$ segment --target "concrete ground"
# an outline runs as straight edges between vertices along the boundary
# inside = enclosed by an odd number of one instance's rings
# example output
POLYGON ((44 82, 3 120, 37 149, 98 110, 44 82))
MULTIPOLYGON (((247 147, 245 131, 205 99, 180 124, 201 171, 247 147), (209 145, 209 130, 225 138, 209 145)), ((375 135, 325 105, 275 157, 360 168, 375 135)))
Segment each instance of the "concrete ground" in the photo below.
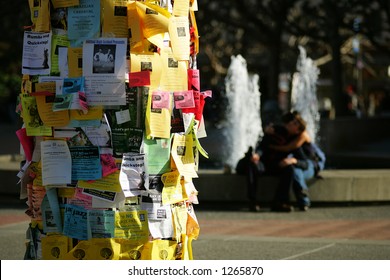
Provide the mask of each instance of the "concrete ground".
POLYGON ((270 212, 267 207, 259 213, 246 212, 246 208, 232 210, 200 209, 196 212, 201 228, 199 238, 193 244, 194 258, 202 260, 212 259, 219 260, 283 260, 287 259, 304 260, 390 260, 390 204, 339 205, 314 205, 308 212, 276 213, 270 212))
MULTIPOLYGON (((194 209, 200 225, 200 234, 197 240, 192 241, 194 260, 352 260, 390 260, 390 207, 389 203, 315 205, 307 212, 278 213, 270 212, 268 207, 261 208, 261 212, 255 213, 249 212, 245 205, 208 204, 200 202, 194 209)), ((19 201, 18 197, 2 195, 0 199, 0 260, 23 260, 25 245, 25 233, 29 223, 29 219, 24 213, 26 207, 23 201, 19 201)))

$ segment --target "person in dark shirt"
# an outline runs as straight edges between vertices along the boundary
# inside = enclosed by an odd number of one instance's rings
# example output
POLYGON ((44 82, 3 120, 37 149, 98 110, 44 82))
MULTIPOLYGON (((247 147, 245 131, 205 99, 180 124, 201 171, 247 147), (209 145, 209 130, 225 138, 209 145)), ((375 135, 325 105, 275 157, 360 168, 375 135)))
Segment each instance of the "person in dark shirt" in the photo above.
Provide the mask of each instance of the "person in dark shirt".
POLYGON ((249 211, 254 212, 260 212, 260 206, 257 200, 257 192, 258 178, 262 173, 263 169, 261 164, 260 159, 258 154, 254 153, 252 145, 250 146, 242 159, 239 160, 236 167, 236 173, 240 175, 244 175, 246 180, 247 190, 247 197, 249 201, 249 211))
POLYGON ((310 146, 311 140, 306 130, 306 123, 298 112, 289 112, 282 116, 282 124, 272 124, 265 129, 265 135, 255 151, 261 154, 260 158, 265 168, 265 174, 276 176, 280 179, 274 198, 271 210, 281 212, 289 212, 293 211, 293 207, 290 201, 290 190, 292 189, 295 195, 299 209, 306 212, 310 206, 310 200, 306 180, 315 176, 315 169, 314 162, 311 158, 308 149, 310 146))

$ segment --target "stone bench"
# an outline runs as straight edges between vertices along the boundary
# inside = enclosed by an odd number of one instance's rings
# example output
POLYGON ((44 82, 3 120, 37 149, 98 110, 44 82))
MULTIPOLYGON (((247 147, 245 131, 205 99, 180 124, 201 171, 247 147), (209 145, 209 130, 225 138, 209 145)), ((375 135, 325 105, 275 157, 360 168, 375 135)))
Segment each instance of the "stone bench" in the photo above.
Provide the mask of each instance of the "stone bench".
MULTIPOLYGON (((317 179, 309 181, 309 185, 310 197, 313 202, 361 202, 390 201, 390 169, 360 169, 358 170, 325 170, 321 172, 322 179, 317 179)), ((247 202, 247 194, 245 177, 235 174, 224 174, 222 170, 199 170, 199 178, 192 179, 198 192, 199 201, 212 202, 222 202, 226 201, 237 202, 247 202)), ((260 176, 258 183, 258 190, 257 194, 259 202, 270 202, 275 192, 278 180, 276 177, 264 176, 260 176)))

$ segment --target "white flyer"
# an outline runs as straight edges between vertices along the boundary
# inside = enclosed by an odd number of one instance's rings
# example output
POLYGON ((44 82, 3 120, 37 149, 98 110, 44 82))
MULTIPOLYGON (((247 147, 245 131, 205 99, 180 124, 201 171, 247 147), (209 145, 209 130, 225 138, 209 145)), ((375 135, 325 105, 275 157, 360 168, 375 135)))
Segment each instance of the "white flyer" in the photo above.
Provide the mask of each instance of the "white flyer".
POLYGON ((22 61, 22 74, 37 75, 49 75, 51 62, 50 56, 51 52, 51 39, 52 35, 51 33, 35 32, 26 31, 24 34, 23 50, 22 61))
POLYGON ((42 182, 43 186, 52 185, 62 185, 71 183, 72 169, 72 161, 70 151, 68 147, 67 142, 63 140, 47 140, 41 142, 41 152, 42 174, 42 182))
POLYGON ((93 39, 85 40, 83 46, 83 75, 85 78, 85 90, 88 102, 88 104, 93 106, 102 105, 126 105, 126 99, 125 88, 127 61, 126 57, 127 45, 127 39, 123 38, 102 38, 100 39, 93 39))

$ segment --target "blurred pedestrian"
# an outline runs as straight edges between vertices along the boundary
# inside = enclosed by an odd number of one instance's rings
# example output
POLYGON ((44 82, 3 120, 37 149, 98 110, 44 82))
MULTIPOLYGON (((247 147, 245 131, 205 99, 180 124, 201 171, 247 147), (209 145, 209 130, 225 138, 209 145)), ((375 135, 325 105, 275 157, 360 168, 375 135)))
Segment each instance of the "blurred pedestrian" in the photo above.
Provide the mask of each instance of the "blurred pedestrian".
POLYGON ((249 211, 254 212, 260 212, 260 206, 257 200, 257 196, 258 180, 259 176, 262 174, 263 170, 259 154, 253 152, 253 147, 249 147, 243 158, 238 161, 236 168, 236 173, 245 176, 247 189, 247 197, 249 201, 249 211))

